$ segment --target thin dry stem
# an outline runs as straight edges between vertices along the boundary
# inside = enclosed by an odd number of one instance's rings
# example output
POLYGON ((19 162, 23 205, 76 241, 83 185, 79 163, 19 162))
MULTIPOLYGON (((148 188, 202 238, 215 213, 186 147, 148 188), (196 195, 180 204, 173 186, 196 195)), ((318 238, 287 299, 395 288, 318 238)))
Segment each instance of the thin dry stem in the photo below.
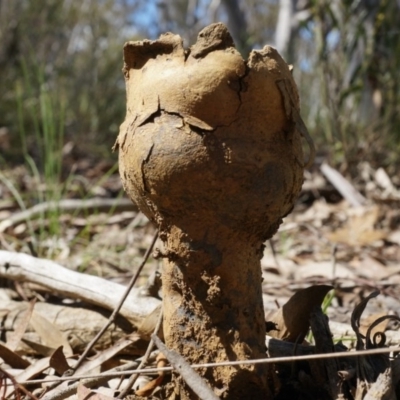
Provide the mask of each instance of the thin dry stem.
MULTIPOLYGON (((117 397, 118 399, 122 399, 126 397, 138 378, 140 374, 138 373, 132 375, 129 380, 125 387, 117 397)), ((146 364, 147 363, 151 353, 154 346, 154 341, 155 340, 151 339, 148 346, 145 354, 143 357, 138 369, 142 369, 146 364)), ((161 327, 162 322, 163 318, 163 313, 161 309, 156 326, 154 330, 153 335, 157 335, 161 327)))
MULTIPOLYGON (((340 358, 357 357, 378 354, 385 354, 395 352, 399 352, 399 347, 390 347, 366 350, 336 353, 318 354, 284 357, 257 359, 249 360, 229 361, 216 363, 194 364, 190 367, 195 369, 206 368, 213 368, 225 366, 250 365, 253 364, 267 364, 282 363, 332 358, 340 358)), ((172 371, 174 367, 162 367, 160 368, 150 368, 112 372, 104 372, 103 374, 91 375, 85 375, 79 376, 79 379, 91 379, 99 377, 106 377, 110 378, 139 373, 152 373, 172 371)), ((45 383, 53 381, 66 381, 78 379, 76 377, 70 377, 58 378, 54 378, 37 380, 28 380, 20 383, 24 385, 45 383)))

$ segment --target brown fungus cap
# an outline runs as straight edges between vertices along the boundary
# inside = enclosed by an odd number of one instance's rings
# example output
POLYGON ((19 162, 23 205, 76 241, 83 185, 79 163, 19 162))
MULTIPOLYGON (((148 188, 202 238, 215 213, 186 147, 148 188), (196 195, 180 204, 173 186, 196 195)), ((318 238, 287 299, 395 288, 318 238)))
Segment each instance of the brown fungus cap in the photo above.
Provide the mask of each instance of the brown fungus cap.
POLYGON ((291 210, 301 188, 304 164, 299 125, 296 121, 299 111, 299 99, 297 89, 288 66, 274 48, 267 46, 259 51, 251 51, 248 61, 244 61, 236 49, 226 26, 220 23, 210 25, 200 32, 197 43, 185 52, 180 36, 165 33, 156 41, 129 42, 124 46, 125 74, 127 89, 127 114, 117 141, 120 152, 120 171, 126 191, 146 215, 164 229, 174 224, 190 235, 196 236, 219 227, 262 240, 272 236, 287 213, 291 210))

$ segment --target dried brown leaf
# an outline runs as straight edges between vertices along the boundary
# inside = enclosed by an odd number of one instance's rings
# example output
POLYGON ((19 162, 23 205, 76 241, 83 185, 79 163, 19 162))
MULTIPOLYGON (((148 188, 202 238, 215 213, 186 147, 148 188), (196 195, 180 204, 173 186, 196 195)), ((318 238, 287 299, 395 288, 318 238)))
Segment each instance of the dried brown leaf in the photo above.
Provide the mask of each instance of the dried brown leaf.
POLYGON ((279 309, 269 318, 267 322, 274 325, 275 329, 268 332, 269 336, 291 342, 297 342, 301 343, 304 339, 309 329, 310 325, 309 320, 311 311, 317 306, 321 305, 326 295, 333 287, 329 285, 315 285, 297 292, 279 309))
POLYGON ((22 342, 26 345, 30 347, 34 352, 45 357, 49 357, 53 354, 54 350, 54 348, 50 347, 34 341, 32 341, 28 339, 22 338, 22 342))
POLYGON ((150 396, 157 387, 161 385, 163 380, 163 376, 159 376, 153 380, 149 382, 143 387, 140 389, 135 391, 135 395, 139 396, 146 397, 150 396))
POLYGON ((13 376, 6 371, 0 368, 0 393, 1 399, 11 398, 11 394, 13 399, 19 400, 24 396, 21 394, 25 394, 24 398, 28 398, 32 400, 38 400, 38 398, 24 387, 18 383, 14 376, 13 376))
POLYGON ((395 320, 398 324, 400 321, 400 317, 393 315, 385 315, 378 318, 373 322, 371 324, 368 329, 366 333, 366 348, 368 349, 372 348, 376 348, 385 346, 386 342, 386 336, 384 332, 384 329, 387 324, 389 320, 395 320))
POLYGON ((143 321, 138 328, 138 332, 140 336, 144 339, 149 340, 151 336, 154 332, 154 330, 158 322, 160 313, 161 311, 161 305, 160 305, 154 309, 150 314, 145 317, 143 321))
MULTIPOLYGON (((46 369, 49 368, 49 358, 45 357, 28 366, 27 368, 16 376, 15 377, 15 381, 18 382, 24 382, 30 379, 34 378, 40 374, 46 369)), ((12 395, 17 395, 14 393, 16 388, 11 386, 7 388, 7 398, 14 398, 10 396, 12 395)))
POLYGON ((22 338, 25 333, 31 319, 35 304, 36 300, 32 300, 29 304, 28 308, 26 309, 15 327, 13 335, 7 341, 7 347, 11 350, 16 350, 22 338))
MULTIPOLYGON (((156 388, 162 384, 164 375, 165 375, 165 371, 160 371, 158 377, 153 380, 149 382, 143 387, 140 389, 135 391, 135 395, 146 397, 151 395, 156 388)), ((160 352, 157 357, 157 368, 161 368, 166 366, 167 364, 167 360, 163 353, 160 352)))
POLYGON ((388 270, 387 266, 375 258, 367 254, 365 254, 357 265, 355 265, 357 269, 357 273, 359 276, 363 276, 369 279, 376 280, 381 280, 387 277, 390 273, 388 270))
POLYGON ((55 350, 51 356, 49 362, 51 367, 54 368, 58 375, 63 375, 65 371, 67 371, 70 367, 63 352, 63 346, 61 346, 55 350))
POLYGON ((67 356, 71 356, 73 353, 72 349, 67 339, 61 331, 52 323, 44 317, 38 313, 39 312, 34 311, 30 323, 31 325, 41 338, 44 345, 50 347, 54 350, 62 346, 64 347, 64 352, 67 356))
POLYGON ((328 235, 329 240, 334 242, 343 243, 356 246, 357 245, 368 245, 387 236, 387 233, 383 231, 375 229, 375 225, 377 222, 379 215, 379 206, 374 206, 369 208, 358 208, 357 211, 353 210, 353 214, 349 216, 349 218, 345 226, 328 235))
POLYGON ((43 358, 38 360, 33 364, 32 364, 19 374, 15 377, 16 381, 19 382, 24 382, 28 380, 32 379, 36 377, 49 367, 49 357, 45 357, 43 358))
POLYGON ((9 365, 13 368, 19 369, 23 369, 27 368, 30 364, 27 360, 24 359, 12 350, 0 342, 0 357, 5 363, 9 365))

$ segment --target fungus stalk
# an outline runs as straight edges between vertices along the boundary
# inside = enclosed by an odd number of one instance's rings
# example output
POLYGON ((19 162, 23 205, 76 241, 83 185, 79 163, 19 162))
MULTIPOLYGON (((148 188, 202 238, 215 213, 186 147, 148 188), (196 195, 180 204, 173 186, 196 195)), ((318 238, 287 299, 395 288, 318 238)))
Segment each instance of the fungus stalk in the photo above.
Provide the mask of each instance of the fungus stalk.
MULTIPOLYGON (((307 133, 299 115, 299 102, 297 89, 287 65, 275 50, 268 46, 252 52, 245 62, 235 48, 231 36, 223 24, 211 24, 201 31, 196 44, 186 51, 180 37, 169 33, 154 41, 128 42, 124 48, 124 71, 127 89, 127 114, 116 143, 119 150, 121 176, 126 192, 139 207, 159 228, 164 247, 160 255, 164 260, 162 277, 163 291, 164 335, 167 347, 179 352, 190 364, 265 358, 265 324, 263 311, 260 261, 263 251, 263 243, 276 232, 284 216, 290 212, 301 188, 304 165, 301 138, 307 133)), ((266 368, 263 364, 212 368, 198 371, 221 399, 269 399, 266 368)), ((197 398, 176 374, 174 381, 174 399, 193 399, 197 398)))

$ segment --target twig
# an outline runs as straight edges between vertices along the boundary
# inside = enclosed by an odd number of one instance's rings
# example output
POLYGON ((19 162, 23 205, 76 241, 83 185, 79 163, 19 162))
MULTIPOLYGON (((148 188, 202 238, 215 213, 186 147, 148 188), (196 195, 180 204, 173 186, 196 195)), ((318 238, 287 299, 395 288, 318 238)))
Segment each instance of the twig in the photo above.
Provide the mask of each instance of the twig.
POLYGON ((194 371, 190 365, 181 355, 174 351, 167 348, 164 344, 156 335, 152 335, 152 339, 160 350, 170 362, 174 369, 178 371, 189 387, 203 400, 219 400, 219 396, 218 398, 213 391, 201 377, 198 373, 194 371))
MULTIPOLYGON (((44 395, 40 400, 62 400, 76 393, 77 389, 80 384, 84 384, 88 388, 99 386, 107 382, 111 377, 106 375, 102 374, 100 374, 87 377, 79 376, 75 377, 63 378, 59 378, 64 381, 69 380, 75 380, 79 379, 78 381, 65 387, 57 389, 56 393, 53 391, 44 395)), ((115 368, 110 371, 114 378, 124 374, 125 371, 138 366, 138 361, 134 361, 127 364, 115 368)), ((43 382, 52 382, 47 380, 43 380, 43 382)))
POLYGON ((337 244, 333 244, 332 247, 331 251, 332 259, 332 285, 335 286, 336 280, 336 276, 337 258, 337 244))
POLYGON ((67 376, 72 376, 84 360, 93 347, 99 339, 109 327, 115 320, 130 292, 137 280, 153 249, 155 243, 158 237, 158 230, 157 230, 150 245, 145 254, 142 262, 134 275, 131 280, 119 302, 115 307, 112 313, 107 322, 87 346, 85 350, 80 357, 75 365, 71 368, 64 374, 67 376))
POLYGON ((65 199, 58 201, 51 201, 38 204, 30 208, 13 214, 11 217, 0 222, 0 233, 3 233, 7 229, 22 222, 28 221, 39 216, 45 212, 56 210, 65 212, 66 211, 72 211, 76 212, 83 211, 90 212, 96 210, 102 212, 112 209, 120 211, 131 210, 138 210, 137 206, 130 200, 126 198, 110 199, 95 198, 86 200, 76 199, 65 199))
MULTIPOLYGON (((213 368, 227 366, 266 364, 285 363, 331 358, 337 358, 356 357, 379 354, 385 354, 394 352, 398 353, 400 349, 397 345, 396 347, 381 348, 366 350, 333 353, 304 355, 284 357, 258 359, 248 360, 228 361, 215 363, 195 364, 189 366, 194 369, 205 368, 213 368)), ((132 370, 127 370, 115 372, 105 372, 100 375, 84 375, 77 377, 57 377, 38 380, 29 380, 19 383, 24 385, 45 383, 53 381, 66 381, 80 379, 91 379, 99 377, 104 377, 111 378, 139 373, 155 373, 163 371, 173 371, 174 367, 160 367, 158 368, 148 368, 132 370)))
MULTIPOLYGON (((6 371, 1 368, 0 369, 0 378, 4 378, 9 379, 14 387, 14 392, 18 393, 16 394, 17 398, 19 398, 18 391, 22 391, 25 395, 33 400, 39 400, 37 397, 26 389, 19 383, 15 380, 15 378, 6 371)), ((6 385, 3 387, 6 388, 6 385)), ((4 396, 5 400, 6 396, 4 396)))
MULTIPOLYGON (((117 397, 118 399, 122 399, 126 397, 138 378, 140 374, 133 374, 130 378, 128 382, 125 387, 117 397)), ((138 369, 142 369, 146 364, 154 346, 154 342, 153 338, 151 338, 145 354, 139 366, 138 365, 138 369)), ((158 319, 153 335, 156 336, 158 333, 160 329, 162 323, 163 313, 161 309, 158 319)))
POLYGON ((335 169, 326 164, 322 164, 320 168, 323 174, 346 200, 354 207, 358 207, 366 204, 367 201, 365 197, 360 194, 354 186, 335 169))

